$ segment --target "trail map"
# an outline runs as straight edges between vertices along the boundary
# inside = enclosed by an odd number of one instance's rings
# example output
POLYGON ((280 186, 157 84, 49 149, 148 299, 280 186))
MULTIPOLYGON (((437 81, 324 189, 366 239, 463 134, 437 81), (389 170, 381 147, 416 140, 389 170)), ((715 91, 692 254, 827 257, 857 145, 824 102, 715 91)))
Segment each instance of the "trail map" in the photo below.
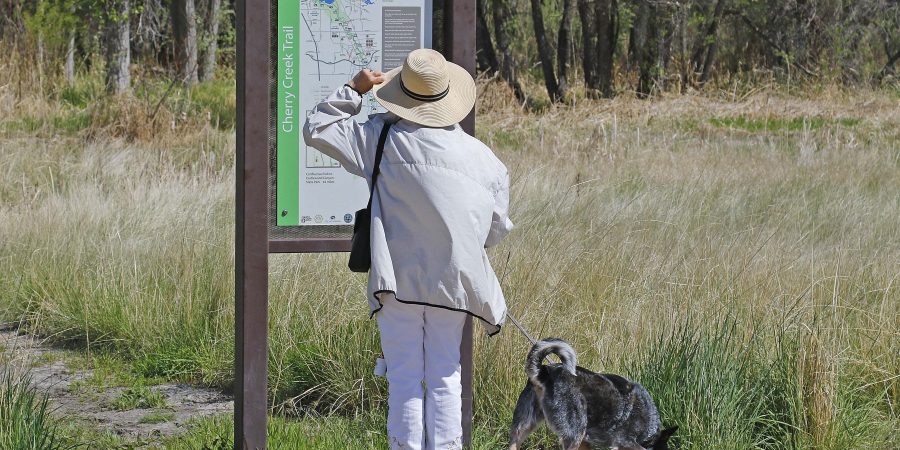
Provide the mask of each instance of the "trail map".
MULTIPOLYGON (((408 51, 430 45, 430 3, 425 0, 278 0, 278 52, 276 221, 278 226, 312 225, 347 225, 353 222, 353 212, 366 205, 368 190, 364 180, 346 172, 338 162, 303 143, 302 128, 306 118, 318 102, 326 98, 363 68, 386 71, 401 65, 408 51)), ((362 110, 355 120, 365 121, 369 114, 384 111, 369 93, 364 97, 362 110)))

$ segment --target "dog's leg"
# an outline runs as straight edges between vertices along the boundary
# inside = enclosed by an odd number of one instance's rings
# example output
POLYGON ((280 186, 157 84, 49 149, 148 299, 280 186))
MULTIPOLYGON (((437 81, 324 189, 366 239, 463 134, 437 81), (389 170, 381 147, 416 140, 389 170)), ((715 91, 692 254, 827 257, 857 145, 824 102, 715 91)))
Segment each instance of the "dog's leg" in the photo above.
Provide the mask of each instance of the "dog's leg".
POLYGON ((587 411, 584 397, 561 388, 555 395, 549 398, 545 396, 542 402, 546 419, 550 428, 559 438, 563 450, 578 450, 586 437, 587 429, 587 411))
POLYGON ((574 438, 572 437, 561 437, 560 441, 563 450, 580 450, 586 446, 583 442, 585 435, 583 431, 580 436, 574 438))
POLYGON ((519 397, 515 410, 510 432, 510 445, 509 450, 518 450, 520 446, 525 440, 543 420, 543 413, 537 402, 533 387, 529 381, 519 397))
POLYGON ((510 445, 509 450, 518 450, 520 446, 524 441, 534 430, 540 422, 536 421, 528 423, 517 424, 514 419, 513 427, 510 432, 510 445))

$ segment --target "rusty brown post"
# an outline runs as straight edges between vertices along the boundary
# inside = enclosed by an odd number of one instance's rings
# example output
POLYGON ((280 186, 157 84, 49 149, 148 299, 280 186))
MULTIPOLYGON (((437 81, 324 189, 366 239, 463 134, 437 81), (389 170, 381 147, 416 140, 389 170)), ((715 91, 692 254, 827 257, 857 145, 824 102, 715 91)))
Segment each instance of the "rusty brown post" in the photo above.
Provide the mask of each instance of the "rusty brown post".
MULTIPOLYGON (((476 57, 475 59, 476 48, 475 44, 476 40, 475 30, 476 16, 476 5, 475 0, 445 0, 444 40, 446 44, 445 55, 448 59, 468 70, 471 75, 475 77, 476 57)), ((463 130, 474 136, 475 113, 474 109, 461 123, 463 130)))
MULTIPOLYGON (((444 4, 444 30, 445 54, 448 59, 468 70, 471 75, 475 76, 476 60, 475 56, 476 48, 476 0, 446 0, 444 4)), ((463 446, 470 449, 472 441, 473 411, 473 323, 470 315, 465 322, 461 347, 462 415, 463 437, 463 446)), ((475 114, 474 108, 470 113, 461 123, 464 130, 474 136, 475 114)))
POLYGON ((236 94, 236 211, 235 234, 235 301, 234 446, 235 450, 266 449, 266 443, 268 249, 269 159, 268 153, 269 87, 270 0, 236 0, 237 53, 236 94))

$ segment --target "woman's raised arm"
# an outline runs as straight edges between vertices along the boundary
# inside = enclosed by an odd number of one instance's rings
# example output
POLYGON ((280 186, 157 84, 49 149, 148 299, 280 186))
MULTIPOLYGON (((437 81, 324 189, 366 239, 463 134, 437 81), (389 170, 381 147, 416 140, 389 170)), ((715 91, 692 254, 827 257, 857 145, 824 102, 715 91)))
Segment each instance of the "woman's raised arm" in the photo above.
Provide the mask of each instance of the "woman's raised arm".
POLYGON ((303 129, 305 144, 337 160, 349 172, 362 177, 368 177, 371 172, 370 167, 374 160, 374 146, 367 145, 369 140, 378 138, 380 126, 369 121, 361 125, 351 118, 359 113, 362 105, 362 95, 369 91, 373 85, 384 81, 381 73, 365 69, 358 74, 347 84, 338 89, 314 108, 308 116, 303 129))

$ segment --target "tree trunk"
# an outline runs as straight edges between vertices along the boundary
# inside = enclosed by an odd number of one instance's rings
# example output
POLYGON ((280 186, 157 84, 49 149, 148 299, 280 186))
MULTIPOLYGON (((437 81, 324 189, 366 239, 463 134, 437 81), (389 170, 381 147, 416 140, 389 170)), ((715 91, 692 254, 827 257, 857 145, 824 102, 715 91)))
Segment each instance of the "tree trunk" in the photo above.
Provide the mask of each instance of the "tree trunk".
POLYGON ((200 57, 199 77, 201 81, 207 81, 212 80, 215 74, 219 28, 219 20, 221 0, 206 0, 205 8, 204 31, 202 53, 200 57))
POLYGON ((493 5, 493 18, 501 76, 509 85, 513 90, 515 95, 519 102, 525 103, 527 98, 521 85, 518 81, 516 73, 517 65, 512 53, 510 46, 510 26, 508 22, 513 16, 510 9, 509 0, 494 0, 493 5))
POLYGON ((198 57, 197 32, 195 8, 194 0, 172 0, 171 7, 171 13, 175 50, 175 64, 179 80, 186 85, 196 84, 198 80, 198 57))
POLYGON ((477 9, 476 20, 476 40, 477 50, 476 54, 478 71, 493 74, 499 72, 499 65, 491 38, 490 31, 486 22, 487 10, 487 0, 477 0, 476 5, 477 9))
POLYGON ((44 78, 44 73, 43 69, 44 63, 44 41, 42 32, 38 32, 37 41, 37 46, 36 65, 38 77, 38 86, 41 92, 42 97, 43 96, 44 78))
POLYGON ((595 7, 595 33, 598 38, 595 57, 596 65, 597 84, 593 87, 604 97, 613 97, 613 59, 617 41, 618 29, 618 9, 617 0, 596 0, 595 7))
POLYGON ((108 92, 118 94, 128 91, 130 87, 130 75, 129 71, 130 59, 130 24, 128 18, 130 7, 130 0, 110 0, 104 13, 105 42, 106 46, 106 87, 108 92))
POLYGON ((657 8, 653 0, 638 0, 636 5, 630 40, 631 52, 638 66, 639 74, 638 85, 636 89, 638 97, 645 98, 649 96, 653 87, 655 69, 658 61, 658 30, 656 17, 657 13, 657 8))
POLYGON ((656 59, 656 69, 654 75, 656 86, 661 91, 668 89, 667 84, 669 80, 669 66, 673 59, 672 51, 677 32, 676 27, 678 4, 657 1, 653 4, 655 11, 653 22, 657 31, 656 33, 658 45, 656 59))
POLYGON ((558 32, 557 55, 557 72, 558 78, 557 97, 564 101, 567 96, 568 90, 568 63, 570 59, 571 40, 572 10, 572 4, 573 0, 563 0, 563 10, 558 32))
POLYGON ((64 73, 66 81, 70 84, 74 83, 75 76, 75 31, 69 31, 69 38, 67 42, 67 46, 64 67, 64 73))
POLYGON ((596 54, 597 42, 595 18, 595 12, 592 7, 592 0, 578 0, 578 9, 581 22, 582 38, 582 65, 586 89, 588 96, 596 96, 597 76, 595 56, 596 54))
POLYGON ((166 54, 167 48, 164 42, 169 40, 171 36, 168 30, 171 25, 170 14, 171 8, 167 0, 165 5, 162 0, 143 0, 137 20, 132 22, 138 26, 132 27, 133 43, 132 41, 133 58, 145 61, 149 58, 158 63, 171 61, 172 55, 166 54))
POLYGON ((433 13, 432 18, 432 48, 437 51, 443 54, 445 53, 446 47, 444 44, 444 38, 445 34, 444 29, 444 14, 446 3, 444 0, 432 0, 432 9, 433 13))
POLYGON ((554 71, 554 64, 553 51, 547 39, 543 18, 541 0, 531 0, 532 18, 533 27, 538 48, 539 55, 541 62, 542 70, 546 88, 551 101, 556 102, 560 101, 558 94, 558 86, 554 71))
POLYGON ((700 72, 699 83, 702 84, 708 81, 711 71, 717 50, 717 32, 718 24, 725 9, 725 0, 717 0, 713 12, 713 14, 708 23, 705 30, 698 39, 699 39, 692 57, 692 66, 695 73, 700 72))
POLYGON ((586 89, 586 94, 590 97, 613 97, 613 59, 617 41, 618 29, 618 9, 617 0, 579 0, 578 6, 582 24, 583 56, 583 64, 586 89))
POLYGON ((678 52, 679 88, 682 95, 687 93, 687 87, 690 79, 689 72, 690 72, 688 56, 689 54, 687 32, 688 27, 687 23, 688 9, 687 5, 681 5, 676 9, 676 13, 673 21, 677 30, 676 34, 677 38, 678 52))

